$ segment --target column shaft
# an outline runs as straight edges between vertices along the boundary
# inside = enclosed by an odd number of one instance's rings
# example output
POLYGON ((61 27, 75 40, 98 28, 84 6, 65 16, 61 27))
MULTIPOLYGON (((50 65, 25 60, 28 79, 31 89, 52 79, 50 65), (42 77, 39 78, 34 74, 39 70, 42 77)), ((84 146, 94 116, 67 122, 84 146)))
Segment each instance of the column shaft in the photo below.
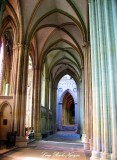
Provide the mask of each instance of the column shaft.
POLYGON ((33 94, 34 92, 34 96, 33 105, 34 103, 33 110, 34 108, 33 113, 33 124, 35 132, 35 138, 37 139, 41 139, 41 99, 40 101, 41 97, 41 93, 40 95, 41 91, 40 93, 41 89, 41 75, 40 68, 38 68, 37 66, 33 69, 35 69, 34 80, 34 89, 33 94))
POLYGON ((88 42, 83 45, 84 51, 84 67, 85 79, 84 83, 85 81, 85 129, 86 135, 84 144, 84 148, 86 149, 90 149, 89 141, 90 137, 90 126, 92 122, 91 123, 90 117, 92 117, 91 113, 93 112, 90 112, 90 107, 91 107, 89 102, 90 102, 91 97, 89 97, 90 93, 91 88, 90 90, 91 84, 90 86, 91 75, 89 71, 90 67, 89 69, 90 64, 88 63, 90 63, 89 56, 90 55, 89 48, 89 44, 88 42))
POLYGON ((100 98, 99 92, 100 93, 99 87, 100 83, 99 76, 99 66, 98 57, 99 57, 98 53, 97 36, 98 36, 96 32, 97 31, 97 27, 96 14, 97 14, 95 10, 95 2, 93 1, 90 2, 92 3, 89 3, 90 25, 91 44, 91 56, 92 72, 92 87, 93 109, 93 148, 91 160, 96 159, 100 159, 100 110, 99 106, 100 98))
POLYGON ((26 146, 27 144, 25 134, 25 124, 26 108, 26 99, 27 83, 27 78, 26 74, 27 76, 28 66, 28 46, 26 45, 21 45, 19 51, 18 69, 17 72, 17 85, 16 94, 14 102, 15 108, 15 115, 16 113, 15 117, 17 117, 15 121, 15 122, 17 129, 17 134, 18 136, 16 140, 16 145, 19 146, 26 146))
POLYGON ((116 36, 115 29, 117 26, 117 20, 114 20, 117 13, 115 9, 117 8, 117 1, 115 0, 111 1, 105 0, 106 1, 98 0, 92 0, 89 2, 90 26, 91 48, 91 52, 92 74, 92 85, 93 107, 93 150, 91 159, 98 159, 105 160, 109 159, 116 160, 117 158, 117 118, 116 120, 117 110, 116 108, 117 104, 117 98, 116 100, 117 92, 117 81, 116 83, 117 76, 116 72, 117 64, 117 55, 116 36), (111 145, 112 147, 112 156, 110 156, 111 150, 111 145), (112 130, 112 134, 111 136, 111 132, 112 130), (112 137, 112 141, 111 143, 111 139, 112 137))
POLYGON ((110 159, 109 150, 109 137, 108 139, 109 135, 109 124, 108 119, 111 117, 108 117, 108 102, 107 93, 108 89, 107 80, 107 68, 105 67, 107 62, 106 55, 105 50, 106 52, 105 44, 105 40, 103 35, 101 34, 104 33, 104 29, 105 29, 103 25, 103 18, 102 20, 103 14, 103 6, 101 2, 103 2, 99 0, 98 2, 97 0, 98 12, 98 16, 99 24, 98 22, 99 34, 99 50, 101 54, 100 55, 101 60, 100 58, 101 74, 100 72, 101 76, 101 88, 102 90, 100 94, 101 94, 101 97, 103 97, 101 103, 101 109, 102 115, 101 119, 102 123, 101 126, 102 126, 101 128, 102 132, 101 134, 102 138, 101 136, 102 141, 101 139, 102 145, 102 152, 101 156, 102 158, 100 159, 110 159))
POLYGON ((46 121, 47 125, 47 131, 49 135, 49 80, 50 79, 46 78, 45 87, 45 104, 47 115, 47 123, 46 121))
MULTIPOLYGON (((107 1, 107 0, 105 2, 104 8, 105 18, 106 40, 108 48, 107 49, 108 66, 108 75, 109 83, 109 87, 110 95, 109 93, 110 99, 111 114, 112 136, 112 160, 116 160, 117 158, 117 120, 116 115, 117 117, 117 112, 116 105, 117 107, 116 92, 117 92, 116 88, 117 83, 116 82, 116 74, 115 76, 116 71, 115 69, 117 65, 117 59, 116 55, 117 55, 115 47, 114 30, 113 25, 112 12, 112 8, 111 1, 107 1)), ((115 2, 116 4, 116 0, 112 0, 115 2)))

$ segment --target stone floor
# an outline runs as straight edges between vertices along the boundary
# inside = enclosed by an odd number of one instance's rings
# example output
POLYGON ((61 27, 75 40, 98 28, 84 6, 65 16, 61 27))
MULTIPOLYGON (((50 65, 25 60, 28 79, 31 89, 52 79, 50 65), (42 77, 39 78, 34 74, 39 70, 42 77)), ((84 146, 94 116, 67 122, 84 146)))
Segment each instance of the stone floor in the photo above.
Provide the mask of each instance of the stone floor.
POLYGON ((59 132, 58 134, 52 135, 48 138, 38 141, 35 141, 31 143, 29 143, 27 147, 23 148, 16 148, 10 152, 9 152, 5 154, 0 157, 0 160, 51 160, 49 159, 54 160, 89 160, 90 154, 90 152, 85 152, 83 148, 83 144, 77 136, 75 134, 73 138, 73 133, 64 133, 66 132, 61 133, 59 132))

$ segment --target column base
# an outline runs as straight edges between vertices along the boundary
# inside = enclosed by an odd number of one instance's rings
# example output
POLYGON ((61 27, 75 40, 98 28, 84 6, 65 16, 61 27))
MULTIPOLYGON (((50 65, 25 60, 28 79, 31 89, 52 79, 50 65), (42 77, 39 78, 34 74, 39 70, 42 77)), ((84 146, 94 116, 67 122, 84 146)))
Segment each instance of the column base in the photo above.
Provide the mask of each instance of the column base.
POLYGON ((84 142, 86 137, 86 134, 82 134, 81 141, 84 142))
POLYGON ((100 160, 111 160, 111 155, 108 153, 103 152, 102 151, 100 160))
POLYGON ((36 140, 41 140, 42 138, 42 137, 41 133, 36 133, 35 132, 34 137, 36 140))
POLYGON ((117 154, 112 153, 111 156, 111 160, 117 160, 117 154))
POLYGON ((100 152, 94 151, 92 151, 92 157, 91 155, 90 160, 100 160, 100 152))
POLYGON ((84 149, 86 150, 90 150, 90 145, 87 137, 85 135, 84 142, 84 149))
POLYGON ((27 142, 26 137, 16 137, 16 146, 19 147, 27 147, 27 142))

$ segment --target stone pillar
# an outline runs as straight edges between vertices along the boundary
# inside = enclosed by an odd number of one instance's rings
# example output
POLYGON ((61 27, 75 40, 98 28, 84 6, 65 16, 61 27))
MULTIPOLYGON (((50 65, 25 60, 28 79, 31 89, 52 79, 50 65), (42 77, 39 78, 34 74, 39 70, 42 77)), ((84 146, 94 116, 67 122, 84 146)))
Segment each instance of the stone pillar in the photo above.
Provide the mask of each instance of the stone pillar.
POLYGON ((77 127, 78 131, 80 131, 81 133, 82 129, 82 123, 81 110, 82 109, 81 104, 81 81, 80 79, 79 84, 77 84, 77 95, 78 99, 77 99, 78 113, 78 127, 77 125, 78 129, 77 127))
POLYGON ((97 22, 95 10, 95 2, 92 0, 91 1, 91 3, 89 3, 89 8, 90 16, 89 14, 90 20, 90 27, 91 43, 91 54, 92 76, 92 90, 93 106, 93 148, 91 160, 97 159, 96 160, 100 159, 100 141, 100 123, 100 110, 99 106, 100 98, 99 92, 100 94, 99 86, 100 82, 99 75, 99 65, 98 56, 97 39, 97 32, 96 34, 97 26, 97 22))
POLYGON ((35 97, 35 89, 34 91, 35 83, 35 75, 36 71, 38 68, 39 67, 34 67, 33 65, 33 80, 32 87, 33 85, 32 90, 32 108, 31 121, 31 128, 32 126, 34 130, 34 116, 35 110, 34 112, 35 107, 34 109, 35 97))
POLYGON ((41 72, 39 67, 37 66, 35 66, 34 69, 34 79, 33 83, 34 81, 33 88, 34 86, 33 91, 33 99, 34 97, 33 102, 33 109, 32 107, 33 111, 32 109, 33 115, 33 124, 35 133, 34 135, 36 139, 41 139, 41 93, 40 95, 41 91, 41 72))
POLYGON ((63 103, 59 103, 58 109, 59 113, 57 113, 58 115, 58 125, 60 130, 62 130, 62 107, 63 103))
POLYGON ((87 48, 86 44, 83 45, 84 53, 84 103, 85 113, 84 117, 85 121, 84 123, 85 127, 85 131, 84 144, 84 149, 87 150, 89 149, 89 139, 88 130, 89 126, 88 111, 88 88, 87 87, 88 83, 87 85, 88 81, 88 61, 87 63, 88 59, 87 61, 88 56, 87 53, 88 55, 87 48))
POLYGON ((117 6, 117 1, 115 0, 111 1, 105 0, 106 1, 98 0, 90 0, 89 6, 90 18, 90 28, 91 42, 92 76, 92 85, 93 107, 93 148, 91 160, 97 159, 106 160, 111 160, 109 159, 116 160, 117 158, 117 118, 116 120, 117 112, 117 108, 116 110, 117 102, 116 96, 117 90, 117 81, 116 83, 117 76, 116 72, 117 64, 117 51, 116 40, 114 30, 115 25, 117 28, 117 25, 114 20, 115 19, 114 15, 117 14, 114 10, 115 6, 117 6), (109 155, 112 152, 112 156, 109 155), (112 147, 112 151, 111 151, 111 147, 112 147), (112 136, 111 134, 112 131, 112 136))
POLYGON ((16 88, 17 74, 17 70, 16 70, 18 67, 18 57, 19 47, 20 47, 18 44, 14 46, 13 49, 13 54, 12 67, 11 76, 11 80, 12 84, 11 82, 10 87, 9 95, 12 96, 14 94, 16 94, 16 88))
POLYGON ((84 69, 82 66, 81 70, 82 68, 82 82, 81 80, 79 85, 80 89, 80 116, 81 122, 80 120, 82 131, 82 140, 84 143, 85 133, 85 112, 84 99, 84 69))
POLYGON ((18 63, 17 78, 16 93, 14 100, 15 102, 15 126, 17 133, 18 137, 17 135, 16 144, 18 146, 26 146, 27 144, 27 142, 25 136, 25 124, 26 108, 26 97, 27 81, 27 75, 26 77, 28 70, 28 46, 26 45, 21 45, 19 49, 19 53, 17 54, 19 54, 18 63))
POLYGON ((92 78, 91 73, 92 75, 91 68, 91 52, 89 44, 88 47, 88 102, 89 108, 88 112, 89 122, 89 140, 90 150, 92 150, 93 146, 93 115, 92 100, 92 78))
MULTIPOLYGON (((10 95, 14 95, 12 94, 16 95, 17 87, 17 70, 19 66, 18 67, 19 61, 19 54, 21 51, 21 45, 18 44, 14 46, 13 49, 13 56, 12 67, 12 71, 11 76, 12 82, 10 90, 10 95)), ((17 117, 18 119, 17 114, 18 109, 17 109, 15 104, 16 100, 16 96, 14 96, 13 103, 13 126, 12 130, 15 131, 17 131, 17 120, 18 122, 17 117)))
MULTIPOLYGON (((75 111, 75 126, 78 127, 78 122, 80 121, 79 116, 80 116, 79 113, 79 108, 77 103, 75 101, 74 105, 75 111)), ((77 128, 76 127, 76 129, 77 129, 77 128)))
POLYGON ((100 62, 101 74, 100 72, 101 76, 101 93, 99 94, 103 94, 100 97, 101 101, 100 104, 101 102, 101 109, 100 111, 102 115, 101 118, 102 123, 101 124, 101 140, 102 142, 101 147, 102 145, 101 151, 102 149, 101 156, 101 160, 106 159, 110 159, 109 148, 109 131, 110 133, 109 125, 109 121, 110 117, 108 113, 109 109, 107 97, 107 92, 108 88, 105 84, 109 83, 107 81, 107 67, 105 67, 107 62, 107 59, 105 58, 106 50, 103 36, 102 34, 105 29, 104 25, 103 24, 103 6, 100 0, 99 0, 97 4, 98 8, 97 6, 97 14, 99 21, 98 27, 99 27, 98 33, 99 37, 99 41, 100 41, 99 45, 99 49, 101 53, 103 53, 104 54, 100 54, 100 60, 101 58, 100 62), (101 99, 101 97, 102 97, 104 98, 101 99))
POLYGON ((46 121, 47 125, 47 132, 49 135, 49 78, 46 78, 45 87, 45 104, 47 115, 47 123, 46 121))
POLYGON ((110 102, 111 120, 112 138, 112 152, 111 159, 113 160, 117 160, 117 80, 116 82, 117 78, 116 70, 117 66, 117 45, 116 47, 117 42, 117 38, 116 36, 117 34, 115 30, 117 29, 117 21, 115 16, 117 15, 117 9, 116 11, 117 6, 117 2, 116 0, 110 1, 105 0, 104 7, 105 25, 105 30, 106 34, 105 35, 107 48, 106 49, 107 58, 108 66, 108 72, 109 92, 110 102))
POLYGON ((91 69, 90 65, 91 67, 90 56, 90 47, 88 42, 86 42, 83 44, 84 54, 84 85, 85 89, 84 87, 85 93, 85 129, 86 135, 84 143, 84 149, 88 150, 89 148, 90 150, 89 138, 91 142, 91 138, 90 135, 91 137, 92 128, 89 127, 92 126, 92 108, 91 104, 92 100, 91 91, 91 74, 90 69, 91 69))
POLYGON ((113 32, 114 40, 115 40, 114 43, 115 43, 114 48, 115 48, 114 53, 113 62, 111 60, 111 67, 113 63, 113 73, 114 75, 113 74, 114 79, 111 77, 109 77, 113 79, 110 79, 110 82, 115 82, 114 83, 114 85, 112 85, 113 83, 111 83, 110 87, 111 91, 111 93, 113 92, 115 93, 111 94, 111 100, 113 105, 112 106, 112 113, 111 111, 112 117, 112 130, 113 128, 112 135, 112 152, 111 159, 113 160, 117 160, 117 97, 116 99, 117 95, 117 74, 114 73, 116 73, 117 63, 117 17, 116 19, 117 15, 117 1, 115 0, 114 0, 110 3, 112 3, 112 7, 113 17, 114 21, 113 19, 114 34, 113 32))
POLYGON ((53 83, 52 85, 52 114, 53 120, 52 118, 53 124, 53 131, 56 132, 57 131, 56 118, 56 99, 57 95, 56 97, 57 89, 54 85, 53 83))

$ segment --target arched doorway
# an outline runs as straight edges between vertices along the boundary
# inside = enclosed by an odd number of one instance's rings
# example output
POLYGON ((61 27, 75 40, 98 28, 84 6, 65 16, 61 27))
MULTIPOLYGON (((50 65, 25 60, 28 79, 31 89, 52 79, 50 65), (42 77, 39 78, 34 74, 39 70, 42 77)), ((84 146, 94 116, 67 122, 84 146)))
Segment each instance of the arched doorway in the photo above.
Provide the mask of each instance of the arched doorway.
POLYGON ((5 103, 1 106, 0 113, 0 125, 1 123, 0 128, 0 140, 6 140, 6 137, 7 133, 11 131, 12 125, 11 127, 12 123, 12 110, 10 105, 6 103, 5 103))
POLYGON ((68 92, 67 92, 64 97, 63 99, 62 114, 62 126, 64 126, 69 125, 67 126, 71 125, 74 125, 75 123, 75 110, 74 101, 72 95, 68 92))
POLYGON ((63 76, 60 80, 58 84, 57 95, 57 100, 56 117, 57 129, 60 130, 76 130, 78 126, 79 123, 80 125, 80 119, 79 121, 80 115, 79 117, 80 113, 78 104, 78 100, 77 89, 76 82, 74 80, 71 76, 67 74, 68 75, 63 76))
POLYGON ((70 113, 69 120, 70 125, 71 124, 75 124, 75 106, 74 102, 71 102, 70 106, 69 109, 70 107, 69 112, 70 113))

